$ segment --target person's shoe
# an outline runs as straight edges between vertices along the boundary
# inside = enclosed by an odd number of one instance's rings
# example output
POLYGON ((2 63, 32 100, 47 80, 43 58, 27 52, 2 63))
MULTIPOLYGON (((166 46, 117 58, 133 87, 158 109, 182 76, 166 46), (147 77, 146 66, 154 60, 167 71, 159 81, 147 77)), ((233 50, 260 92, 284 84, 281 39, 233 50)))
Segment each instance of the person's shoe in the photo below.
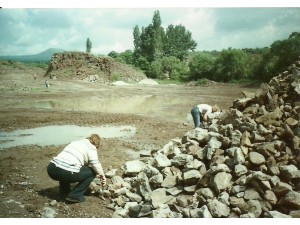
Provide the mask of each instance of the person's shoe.
POLYGON ((61 200, 65 200, 68 195, 69 194, 61 194, 61 192, 59 196, 61 200))
POLYGON ((66 198, 68 196, 69 192, 60 192, 60 196, 63 198, 66 198))
POLYGON ((59 188, 59 192, 62 198, 63 197, 64 198, 68 196, 68 195, 71 190, 70 185, 60 185, 59 188))
POLYGON ((67 198, 65 199, 67 202, 74 203, 80 203, 81 201, 80 200, 69 197, 65 197, 67 198))

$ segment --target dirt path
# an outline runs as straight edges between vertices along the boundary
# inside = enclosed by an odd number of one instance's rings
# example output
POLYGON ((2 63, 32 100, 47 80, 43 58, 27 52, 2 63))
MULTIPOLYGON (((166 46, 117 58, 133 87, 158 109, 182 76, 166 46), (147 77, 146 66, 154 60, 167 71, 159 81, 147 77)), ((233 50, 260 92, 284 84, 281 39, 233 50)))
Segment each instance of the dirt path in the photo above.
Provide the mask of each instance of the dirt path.
MULTIPOLYGON (((242 88, 236 85, 226 85, 220 84, 208 87, 169 85, 148 86, 144 85, 113 86, 79 81, 49 81, 51 87, 45 88, 44 81, 40 77, 36 80, 26 78, 18 79, 12 74, 0 80, 1 91, 0 108, 0 132, 54 125, 74 124, 79 126, 128 125, 136 127, 137 131, 132 138, 108 138, 103 140, 100 153, 100 159, 105 171, 110 167, 117 169, 121 173, 120 167, 131 157, 129 152, 145 149, 160 149, 173 138, 180 137, 193 128, 193 124, 189 112, 194 105, 201 103, 217 104, 226 110, 231 106, 234 99, 242 97, 241 90, 247 90, 253 92, 257 89, 242 88)), ((103 200, 95 196, 87 196, 86 201, 79 204, 67 204, 58 196, 58 183, 50 179, 47 174, 46 168, 50 159, 62 150, 63 146, 52 145, 44 147, 34 145, 13 147, 6 149, 0 149, 0 218, 7 218, 40 217, 43 210, 46 206, 50 206, 58 213, 56 217, 91 217, 110 218, 113 212, 106 207, 110 199, 103 200)))

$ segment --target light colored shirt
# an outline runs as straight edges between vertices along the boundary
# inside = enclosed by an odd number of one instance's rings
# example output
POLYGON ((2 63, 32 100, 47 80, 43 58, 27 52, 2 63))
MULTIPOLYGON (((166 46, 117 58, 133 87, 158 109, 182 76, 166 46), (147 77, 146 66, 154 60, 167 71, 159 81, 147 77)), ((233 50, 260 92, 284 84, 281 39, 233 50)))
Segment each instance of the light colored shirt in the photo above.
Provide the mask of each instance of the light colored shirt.
POLYGON ((203 117, 207 117, 208 114, 212 113, 212 106, 211 106, 207 104, 201 104, 197 105, 197 106, 200 112, 203 116, 203 117))
POLYGON ((55 164, 56 166, 66 170, 69 171, 78 173, 79 172, 81 167, 85 165, 85 166, 89 166, 90 165, 96 173, 97 174, 101 175, 105 178, 104 172, 102 167, 99 161, 96 147, 92 144, 90 142, 88 139, 81 139, 83 140, 79 140, 72 142, 65 147, 61 153, 60 153, 51 160, 51 162, 55 164))

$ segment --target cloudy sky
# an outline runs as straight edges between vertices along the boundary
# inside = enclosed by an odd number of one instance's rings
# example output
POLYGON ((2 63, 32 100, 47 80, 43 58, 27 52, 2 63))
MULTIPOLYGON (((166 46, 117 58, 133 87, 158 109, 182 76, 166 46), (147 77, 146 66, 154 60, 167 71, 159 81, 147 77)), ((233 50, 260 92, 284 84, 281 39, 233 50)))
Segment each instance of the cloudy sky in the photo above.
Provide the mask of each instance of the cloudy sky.
POLYGON ((154 11, 159 10, 164 29, 170 24, 177 25, 182 24, 192 33, 192 37, 197 43, 197 50, 220 50, 230 48, 245 48, 268 47, 275 41, 286 39, 293 32, 300 32, 300 7, 263 7, 259 6, 241 7, 231 6, 227 7, 219 6, 215 7, 197 6, 171 6, 166 5, 160 6, 137 7, 120 5, 120 7, 97 7, 93 9, 89 7, 80 8, 50 7, 41 7, 7 7, 0 10, 0 25, 1 29, 0 40, 0 55, 13 55, 36 54, 50 48, 58 48, 68 51, 85 51, 88 36, 92 42, 92 53, 105 55, 112 51, 122 52, 128 49, 133 50, 133 29, 136 24, 141 28, 149 25, 152 21, 154 11))

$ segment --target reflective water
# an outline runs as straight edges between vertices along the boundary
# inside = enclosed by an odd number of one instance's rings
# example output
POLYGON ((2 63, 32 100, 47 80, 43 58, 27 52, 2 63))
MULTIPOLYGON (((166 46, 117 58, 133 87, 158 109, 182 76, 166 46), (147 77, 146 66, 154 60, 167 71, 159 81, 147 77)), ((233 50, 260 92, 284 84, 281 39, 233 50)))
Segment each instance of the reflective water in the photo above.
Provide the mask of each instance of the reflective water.
POLYGON ((84 99, 80 98, 74 99, 54 99, 50 101, 46 101, 24 102, 19 103, 17 107, 21 107, 49 109, 59 110, 76 111, 100 112, 111 113, 121 113, 140 114, 165 117, 181 120, 187 119, 186 118, 187 113, 178 112, 178 110, 173 110, 176 109, 186 100, 183 98, 175 98, 171 96, 143 95, 138 95, 136 96, 118 97, 102 98, 98 96, 93 96, 89 98, 84 99))
POLYGON ((136 128, 131 126, 116 126, 94 127, 82 127, 74 125, 64 125, 60 126, 48 126, 29 129, 22 130, 18 130, 11 132, 0 132, 0 149, 18 146, 23 145, 37 145, 41 146, 54 145, 58 145, 67 144, 72 141, 80 139, 85 138, 91 134, 95 133, 99 134, 101 138, 127 138, 133 136, 136 132, 136 128))

